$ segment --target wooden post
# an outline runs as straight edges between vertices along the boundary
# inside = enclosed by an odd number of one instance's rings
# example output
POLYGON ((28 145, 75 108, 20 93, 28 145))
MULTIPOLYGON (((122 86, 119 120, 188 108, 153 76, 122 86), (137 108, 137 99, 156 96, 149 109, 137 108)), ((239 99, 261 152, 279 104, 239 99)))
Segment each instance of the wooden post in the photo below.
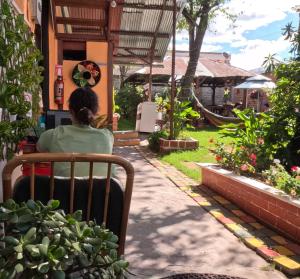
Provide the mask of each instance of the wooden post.
POLYGON ((42 26, 41 30, 42 40, 42 51, 43 57, 44 77, 42 85, 42 94, 43 108, 46 112, 49 108, 49 37, 48 33, 50 16, 49 12, 50 8, 49 5, 49 1, 42 1, 42 26))
POLYGON ((171 72, 172 77, 171 90, 171 99, 170 118, 170 139, 174 139, 174 101, 176 92, 175 73, 175 63, 176 43, 176 11, 177 5, 176 0, 173 0, 173 32, 172 51, 172 74, 171 72))
POLYGON ((153 54, 151 54, 150 63, 150 68, 149 81, 148 96, 148 101, 151 102, 152 96, 152 77, 153 61, 153 54))
POLYGON ((108 113, 107 118, 109 126, 110 125, 112 125, 113 117, 113 46, 113 42, 111 34, 112 15, 111 10, 112 9, 111 5, 109 5, 108 24, 108 30, 107 34, 108 42, 108 51, 107 56, 108 54, 107 69, 108 78, 107 91, 107 104, 108 108, 107 113, 108 113))
POLYGON ((216 88, 215 85, 213 85, 212 90, 213 90, 212 97, 212 104, 214 107, 215 103, 215 95, 216 91, 215 93, 216 88))

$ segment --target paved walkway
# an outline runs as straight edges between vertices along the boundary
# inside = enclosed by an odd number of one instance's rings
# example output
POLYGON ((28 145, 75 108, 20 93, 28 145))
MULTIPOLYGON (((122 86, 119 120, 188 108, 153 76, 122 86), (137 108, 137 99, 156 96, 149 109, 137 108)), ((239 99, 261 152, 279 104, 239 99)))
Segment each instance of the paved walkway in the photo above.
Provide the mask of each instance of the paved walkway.
POLYGON ((181 191, 157 169, 147 162, 135 148, 116 148, 116 152, 133 162, 136 172, 134 189, 131 206, 126 245, 126 258, 130 263, 130 270, 135 274, 137 279, 144 278, 160 278, 167 275, 186 272, 216 273, 239 276, 249 279, 286 278, 283 274, 273 269, 268 263, 238 240, 235 236, 228 231, 209 214, 205 210, 198 206, 196 202, 181 191))

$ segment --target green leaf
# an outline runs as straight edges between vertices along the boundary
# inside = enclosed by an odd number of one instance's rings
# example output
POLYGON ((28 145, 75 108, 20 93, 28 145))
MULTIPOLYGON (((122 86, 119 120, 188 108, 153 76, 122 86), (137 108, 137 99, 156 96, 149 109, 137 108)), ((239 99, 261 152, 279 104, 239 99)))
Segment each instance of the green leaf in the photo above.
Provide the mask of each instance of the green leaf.
POLYGON ((52 200, 48 202, 48 206, 53 210, 57 209, 59 207, 60 203, 60 201, 58 200, 52 200))
POLYGON ((26 242, 31 242, 35 240, 36 238, 36 228, 34 227, 32 228, 25 234, 24 239, 26 242))
POLYGON ((52 252, 53 255, 56 259, 60 259, 66 255, 66 251, 64 247, 60 246, 62 247, 59 247, 52 252))
POLYGON ((41 263, 38 267, 38 271, 41 273, 46 274, 49 270, 49 263, 47 262, 43 263, 41 263))
POLYGON ((4 237, 3 241, 7 244, 9 245, 16 246, 19 244, 19 240, 11 236, 7 236, 5 237, 4 237))
POLYGON ((52 274, 52 278, 55 279, 64 279, 66 278, 65 273, 66 272, 59 270, 55 270, 57 271, 53 271, 52 274))
POLYGON ((20 263, 18 263, 15 267, 15 271, 18 273, 20 273, 24 271, 24 268, 22 264, 20 263))

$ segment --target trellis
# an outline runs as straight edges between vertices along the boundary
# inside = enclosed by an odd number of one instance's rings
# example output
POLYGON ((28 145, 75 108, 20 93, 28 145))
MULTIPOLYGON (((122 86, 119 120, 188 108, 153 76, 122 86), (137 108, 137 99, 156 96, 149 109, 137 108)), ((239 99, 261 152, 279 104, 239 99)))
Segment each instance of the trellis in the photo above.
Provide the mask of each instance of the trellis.
POLYGON ((32 34, 29 28, 25 22, 23 16, 17 14, 9 0, 0 0, 0 107, 1 111, 0 134, 0 158, 7 157, 5 153, 13 152, 17 143, 24 135, 27 129, 33 123, 27 115, 32 108, 33 114, 37 112, 39 100, 40 84, 42 80, 41 75, 42 68, 38 65, 42 57, 36 46, 32 34), (12 116, 18 116, 22 120, 14 121, 12 116), (31 101, 27 98, 31 95, 31 101))

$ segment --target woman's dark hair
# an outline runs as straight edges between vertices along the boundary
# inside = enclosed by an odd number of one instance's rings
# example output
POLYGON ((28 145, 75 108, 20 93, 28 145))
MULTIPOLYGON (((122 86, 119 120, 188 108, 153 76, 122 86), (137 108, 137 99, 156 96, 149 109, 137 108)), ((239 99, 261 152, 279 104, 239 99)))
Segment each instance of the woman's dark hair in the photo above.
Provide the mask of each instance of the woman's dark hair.
POLYGON ((79 88, 73 91, 69 99, 69 108, 72 112, 76 120, 79 124, 88 125, 92 123, 94 115, 97 113, 98 109, 98 98, 94 91, 88 87, 83 87, 85 88, 79 88))

